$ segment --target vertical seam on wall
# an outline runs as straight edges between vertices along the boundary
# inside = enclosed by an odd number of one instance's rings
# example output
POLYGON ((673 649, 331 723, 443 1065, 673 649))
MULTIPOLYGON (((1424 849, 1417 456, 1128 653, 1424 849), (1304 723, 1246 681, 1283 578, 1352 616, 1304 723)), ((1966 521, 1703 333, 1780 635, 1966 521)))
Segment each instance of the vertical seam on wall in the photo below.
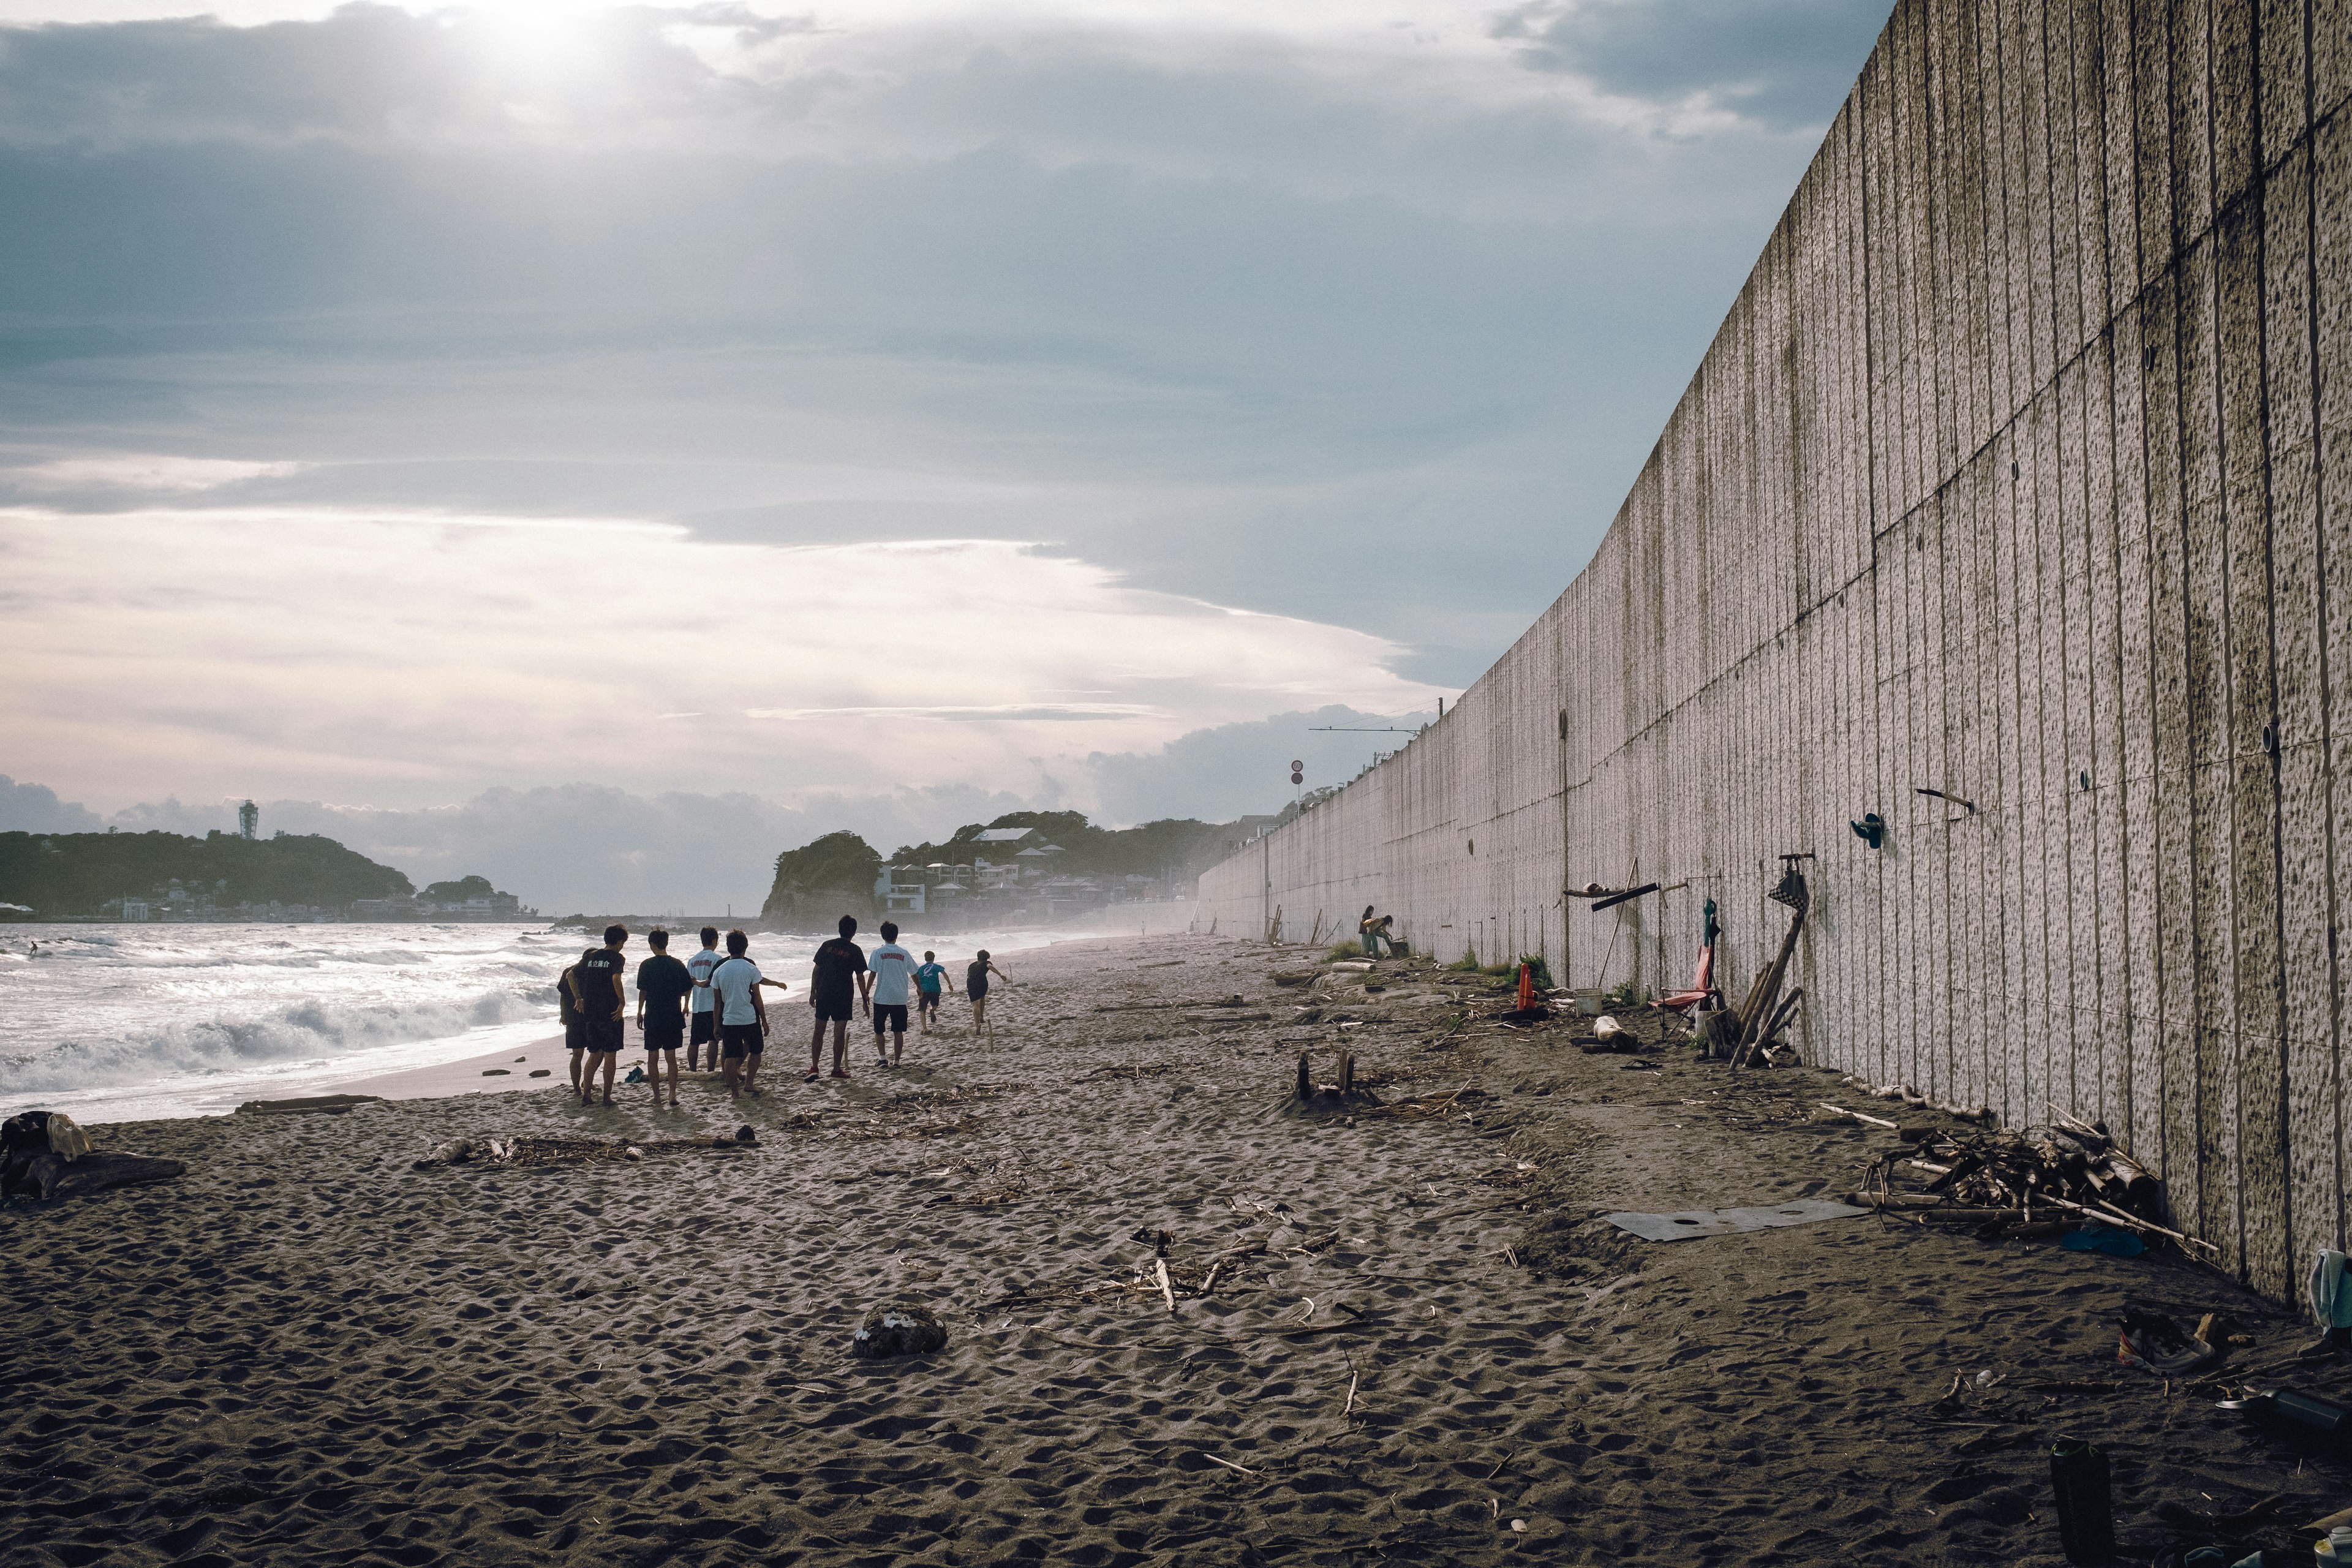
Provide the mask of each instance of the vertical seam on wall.
MULTIPOLYGON (((2063 290, 2059 262, 2060 216, 2056 88, 2051 5, 2042 0, 2040 52, 2043 88, 2043 183, 2052 218, 2045 236, 2051 281, 2050 319, 2053 372, 2036 394, 2047 395, 2055 517, 2046 526, 2040 515, 2040 443, 2036 443, 2036 603, 2043 603, 2050 585, 2042 581, 2045 528, 2054 529, 2059 541, 2058 601, 2065 600, 2064 458, 2067 426, 2063 380, 2079 356, 2063 351, 2059 311, 2063 290)), ((2074 616, 2058 616, 2059 667, 2053 673, 2042 664, 2047 636, 2037 637, 2037 707, 2047 713, 2053 680, 2057 694, 2058 768, 2052 770, 2048 723, 2036 724, 2042 744, 2042 789, 2057 784, 2055 795, 2043 796, 2042 868, 2046 879, 2049 863, 2048 839, 2054 825, 2058 836, 2064 897, 2071 900, 2074 885, 2074 844, 2065 780, 2074 751, 2068 687, 2074 616)), ((2052 927, 2059 918, 2057 900, 2045 882, 2041 899, 2043 966, 2042 989, 2050 1013, 2063 1016, 2068 1100, 2079 1103, 2075 1074, 2078 1059, 2070 929, 2064 932, 2070 962, 2063 991, 2051 981, 2061 944, 2052 927)), ((2055 1038, 2048 1043, 2043 1100, 2054 1100, 2059 1058, 2055 1038)), ((2074 288, 2080 309, 2079 258, 2074 288)), ((2071 929, 2071 907, 2061 924, 2071 929)), ((2027 1120, 2036 1120, 2029 1104, 2027 1120)))
POLYGON ((2303 6, 2303 63, 2306 292, 2305 319, 2312 430, 2312 469, 2317 668, 2323 780, 2326 781, 2326 802, 2320 812, 2323 834, 2329 1013, 2329 1086, 2335 1125, 2329 1141, 2336 1212, 2333 1239, 2340 1248, 2344 1240, 2343 1110, 2340 1082, 2341 1002, 2336 921, 2336 854, 2333 804, 2332 689, 2328 640, 2328 601, 2319 331, 2320 288, 2316 216, 2318 153, 2313 5, 2303 6))
POLYGON ((2253 76, 2250 96, 2250 135, 2256 174, 2246 199, 2253 234, 2255 270, 2257 410, 2263 483, 2263 562, 2271 748, 2267 753, 2272 837, 2273 988, 2277 999, 2273 1016, 2273 1050, 2276 1073, 2276 1142, 2281 1184, 2280 1234, 2285 1251, 2282 1275, 2293 1278, 2294 1191, 2284 972, 2286 887, 2284 876, 2282 739, 2279 732, 2277 595, 2274 548, 2276 520, 2270 402, 2268 397, 2267 181, 2262 176, 2263 119, 2260 68, 2263 42, 2260 7, 2249 12, 2249 50, 2253 76))
POLYGON ((2239 1280, 2246 1279, 2245 1150, 2245 1098, 2242 1068, 2245 1047, 2242 998, 2238 997, 2235 969, 2242 942, 2235 789, 2237 675, 2231 611, 2234 586, 2230 536, 2230 441, 2224 409, 2222 349, 2222 205, 2220 198, 2215 126, 2220 115, 2215 63, 2215 7, 2230 0, 2209 0, 2204 6, 2204 136, 2208 228, 2205 236, 2215 289, 2207 318, 2214 467, 2221 521, 2219 644, 2221 703, 2219 730, 2223 744, 2231 858, 2229 885, 2231 997, 2234 1016, 2228 1020, 2227 1096, 2234 1110, 2230 1162, 2238 1167, 2231 1179, 2239 1280))
MULTIPOLYGON (((2115 326, 2119 315, 2112 307, 2115 285, 2112 271, 2115 251, 2113 237, 2115 193, 2105 188, 2104 176, 2113 161, 2107 155, 2105 138, 2113 131, 2106 121, 2106 105, 2113 96, 2102 79, 2103 199, 2106 202, 2108 292, 2100 308, 2107 313, 2108 354, 2105 390, 2108 409, 2109 497, 2116 525, 2110 530, 2111 570, 2117 592, 2116 633, 2111 651, 2114 657, 2113 682, 2117 702, 2116 735, 2121 740, 2126 710, 2122 705, 2126 689, 2124 654, 2124 584, 2121 542, 2125 520, 2123 496, 2115 479, 2121 474, 2117 459, 2122 450, 2118 431, 2115 326)), ((2118 1068, 2117 1119, 2137 1147, 2137 1028, 2132 1008, 2138 1000, 2130 988, 2128 949, 2125 949, 2125 984, 2120 987, 2123 1054, 2118 1068)), ((2130 870, 2133 818, 2126 753, 2120 743, 2116 752, 2118 848, 2122 919, 2115 923, 2118 931, 2130 931, 2135 913, 2130 870)), ((2137 298, 2137 159, 2136 144, 2132 152, 2134 221, 2135 294, 2137 298)), ((2127 5, 2122 14, 2137 87, 2136 32, 2127 5)), ((2100 47, 2104 75, 2114 68, 2103 33, 2100 47)), ((2135 336, 2135 352, 2142 352, 2135 336)), ((2145 516, 2144 493, 2140 511, 2145 516)), ((2142 465, 2144 492, 2145 458, 2142 465)))

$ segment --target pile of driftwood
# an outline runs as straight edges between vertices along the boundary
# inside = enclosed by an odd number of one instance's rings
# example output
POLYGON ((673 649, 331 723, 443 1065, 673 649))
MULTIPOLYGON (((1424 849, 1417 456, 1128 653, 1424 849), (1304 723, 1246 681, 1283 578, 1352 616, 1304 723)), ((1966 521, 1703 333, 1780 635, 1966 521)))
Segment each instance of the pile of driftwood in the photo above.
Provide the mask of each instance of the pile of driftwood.
POLYGON ((2056 1122, 2013 1131, 1906 1126, 1823 1102, 1837 1116, 1896 1132, 1900 1144, 1873 1160, 1853 1203, 1927 1219, 1972 1225, 1990 1238, 2027 1226, 2049 1234, 2087 1224, 2105 1225, 2179 1245, 2210 1247, 2160 1224, 2165 1203, 2160 1182, 2115 1143, 2103 1125, 2083 1122, 2053 1108, 2056 1122))

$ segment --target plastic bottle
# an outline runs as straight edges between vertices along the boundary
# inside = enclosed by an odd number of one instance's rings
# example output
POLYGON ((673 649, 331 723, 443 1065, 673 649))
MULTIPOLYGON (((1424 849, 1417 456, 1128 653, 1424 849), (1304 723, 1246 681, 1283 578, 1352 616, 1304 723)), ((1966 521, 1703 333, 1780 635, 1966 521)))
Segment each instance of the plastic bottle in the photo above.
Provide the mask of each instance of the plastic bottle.
POLYGON ((2352 1526, 2338 1526, 2332 1529, 2327 1538, 2315 1543, 2315 1559, 2317 1563, 2352 1563, 2352 1526))

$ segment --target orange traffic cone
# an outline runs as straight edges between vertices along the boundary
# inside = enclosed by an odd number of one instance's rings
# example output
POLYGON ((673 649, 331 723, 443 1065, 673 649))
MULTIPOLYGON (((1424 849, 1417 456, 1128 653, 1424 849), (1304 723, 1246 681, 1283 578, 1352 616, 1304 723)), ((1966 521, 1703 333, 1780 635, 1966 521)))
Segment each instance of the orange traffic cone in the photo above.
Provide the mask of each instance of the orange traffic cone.
POLYGON ((1519 965, 1517 980, 1517 1005, 1520 1011, 1532 1010, 1536 1005, 1536 999, 1531 965, 1524 962, 1519 965))

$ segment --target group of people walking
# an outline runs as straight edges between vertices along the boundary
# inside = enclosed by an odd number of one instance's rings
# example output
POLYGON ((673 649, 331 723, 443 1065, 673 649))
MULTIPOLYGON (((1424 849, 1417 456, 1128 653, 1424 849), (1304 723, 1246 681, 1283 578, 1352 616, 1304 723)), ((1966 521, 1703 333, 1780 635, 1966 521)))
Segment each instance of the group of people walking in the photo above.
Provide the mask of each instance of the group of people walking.
MULTIPOLYGON (((716 927, 700 929, 701 951, 684 962, 668 953, 669 933, 656 927, 646 936, 652 953, 636 966, 635 1026, 642 1034, 655 1107, 678 1104, 679 1048, 686 1050, 688 1071, 719 1071, 729 1092, 755 1096, 771 1020, 763 991, 789 992, 787 984, 766 977, 749 954, 749 937, 740 930, 727 932, 723 955, 716 927)), ((957 994, 950 972, 927 950, 920 963, 898 942, 898 926, 887 921, 879 928, 883 942, 870 955, 855 942, 857 920, 844 915, 836 936, 819 946, 813 962, 807 998, 814 1016, 805 1083, 818 1080, 828 1025, 833 1036, 831 1078, 846 1079, 847 1032, 854 1007, 872 1019, 877 1068, 900 1068, 911 1007, 919 1032, 929 1034, 944 995, 957 994)), ((583 1104, 597 1102, 601 1075, 601 1104, 610 1106, 629 1003, 624 952, 631 933, 616 923, 561 977, 558 1000, 571 1057, 572 1086, 583 1104)), ((985 1032, 991 981, 1006 979, 983 948, 967 967, 963 994, 971 1005, 974 1033, 985 1032)))

